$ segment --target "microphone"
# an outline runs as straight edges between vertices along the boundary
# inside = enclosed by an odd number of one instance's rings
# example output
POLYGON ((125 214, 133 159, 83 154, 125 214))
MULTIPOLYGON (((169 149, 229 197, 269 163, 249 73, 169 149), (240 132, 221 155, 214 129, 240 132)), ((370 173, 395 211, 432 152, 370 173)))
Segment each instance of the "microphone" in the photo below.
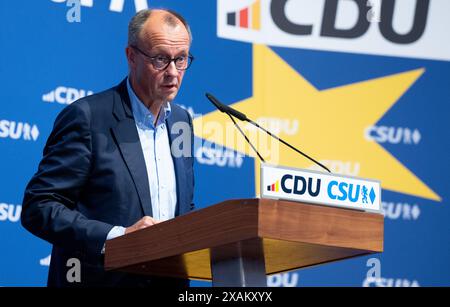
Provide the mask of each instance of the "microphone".
POLYGON ((262 162, 266 162, 264 160, 253 145, 240 128, 231 116, 235 117, 242 121, 246 121, 250 123, 263 131, 272 137, 276 139, 293 150, 305 157, 327 171, 327 172, 332 173, 329 169, 321 163, 316 160, 305 153, 304 153, 290 144, 259 125, 257 123, 250 119, 244 114, 228 106, 223 104, 216 98, 212 95, 206 92, 206 97, 210 100, 217 109, 224 113, 228 114, 233 121, 235 125, 244 136, 247 142, 248 142, 258 155, 262 162))
POLYGON ((230 118, 238 130, 244 137, 247 142, 252 148, 256 153, 261 161, 265 162, 264 158, 263 158, 239 126, 234 119, 233 116, 243 121, 247 121, 248 119, 244 114, 228 106, 223 104, 216 99, 215 97, 208 93, 206 93, 206 97, 211 101, 216 108, 222 112, 227 114, 230 118))
POLYGON ((208 93, 205 93, 206 97, 212 102, 217 109, 224 113, 230 114, 231 115, 237 118, 242 121, 249 121, 249 120, 246 116, 246 115, 228 106, 223 104, 217 100, 214 96, 208 93))

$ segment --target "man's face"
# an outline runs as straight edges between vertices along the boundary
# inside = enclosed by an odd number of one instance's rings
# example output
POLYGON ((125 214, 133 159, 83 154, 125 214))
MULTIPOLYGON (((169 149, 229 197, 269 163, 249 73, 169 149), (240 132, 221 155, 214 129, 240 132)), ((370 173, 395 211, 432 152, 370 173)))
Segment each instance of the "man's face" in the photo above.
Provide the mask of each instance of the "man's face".
MULTIPOLYGON (((130 66, 132 85, 138 96, 146 105, 156 103, 157 105, 165 102, 174 100, 180 87, 185 72, 177 70, 173 61, 165 70, 159 70, 155 69, 149 58, 134 48, 127 47, 127 51, 128 61, 130 66)), ((188 32, 181 22, 175 26, 166 24, 156 16, 152 16, 144 25, 140 38, 138 48, 149 56, 164 56, 172 59, 177 57, 189 55, 190 40, 188 32)))

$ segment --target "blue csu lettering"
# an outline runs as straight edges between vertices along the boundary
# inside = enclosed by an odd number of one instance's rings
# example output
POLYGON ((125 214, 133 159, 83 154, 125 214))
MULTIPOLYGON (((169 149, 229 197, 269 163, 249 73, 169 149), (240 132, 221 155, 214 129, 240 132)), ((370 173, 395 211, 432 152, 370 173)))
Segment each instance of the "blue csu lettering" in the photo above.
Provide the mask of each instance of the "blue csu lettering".
POLYGON ((292 194, 303 195, 306 191, 311 196, 315 197, 320 194, 321 179, 306 178, 302 176, 295 176, 287 174, 282 177, 281 182, 281 186, 282 190, 286 193, 292 194))
POLYGON ((370 193, 365 185, 361 185, 357 184, 358 185, 351 184, 344 182, 339 182, 334 180, 330 182, 327 189, 328 195, 331 199, 336 199, 342 201, 348 200, 354 203, 358 201, 361 195, 362 199, 362 203, 368 203, 369 198, 372 204, 375 198, 375 194, 373 188, 371 188, 370 193))

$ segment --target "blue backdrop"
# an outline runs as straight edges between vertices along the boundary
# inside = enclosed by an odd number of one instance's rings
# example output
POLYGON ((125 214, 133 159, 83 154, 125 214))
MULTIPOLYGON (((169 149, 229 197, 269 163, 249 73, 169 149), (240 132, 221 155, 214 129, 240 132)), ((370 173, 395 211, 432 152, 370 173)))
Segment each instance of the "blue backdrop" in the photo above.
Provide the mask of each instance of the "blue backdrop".
MULTIPOLYGON (((232 103, 252 97, 254 76, 253 43, 218 37, 218 15, 223 13, 215 0, 196 1, 176 0, 125 1, 122 8, 121 1, 82 1, 80 22, 68 22, 67 15, 72 7, 63 1, 42 0, 0 1, 0 76, 1 80, 0 103, 0 286, 43 286, 46 282, 51 246, 24 230, 20 223, 21 203, 25 186, 37 168, 46 139, 50 132, 56 115, 68 104, 77 98, 109 88, 119 83, 127 74, 125 51, 128 21, 144 1, 150 6, 172 8, 184 15, 190 24, 194 37, 191 51, 196 59, 187 74, 176 102, 190 110, 196 117, 213 112, 213 107, 204 99, 204 91, 212 92, 225 102, 232 103)), ((434 197, 405 192, 395 188, 396 173, 386 174, 394 179, 394 188, 383 189, 383 207, 385 211, 385 250, 382 254, 348 260, 269 277, 269 286, 319 286, 323 285, 354 286, 417 286, 450 285, 450 206, 449 162, 450 142, 449 133, 450 105, 450 64, 448 60, 409 56, 347 52, 324 48, 302 48, 265 44, 280 58, 320 91, 418 69, 425 71, 420 77, 377 122, 369 135, 383 148, 438 196, 434 197), (382 276, 375 281, 366 278, 371 266, 371 258, 378 258, 382 276)), ((255 197, 255 162, 253 157, 240 155, 231 148, 221 150, 222 156, 202 150, 203 142, 198 137, 195 171, 196 180, 195 201, 198 208, 208 206, 228 198, 255 197)), ((252 1, 235 2, 235 10, 239 11, 252 1)), ((258 29, 257 18, 249 13, 248 20, 258 29)), ((440 33, 442 40, 448 40, 447 28, 440 33)), ((193 286, 209 286, 208 282, 193 282, 193 286)), ((309 1, 300 1, 306 10, 309 1)), ((258 26, 264 28, 264 17, 258 26)), ((314 147, 308 150, 314 157, 314 147)), ((354 161, 350 168, 359 167, 354 161)), ((320 130, 322 134, 333 127, 320 130)), ((239 25, 245 28, 245 19, 239 25)))

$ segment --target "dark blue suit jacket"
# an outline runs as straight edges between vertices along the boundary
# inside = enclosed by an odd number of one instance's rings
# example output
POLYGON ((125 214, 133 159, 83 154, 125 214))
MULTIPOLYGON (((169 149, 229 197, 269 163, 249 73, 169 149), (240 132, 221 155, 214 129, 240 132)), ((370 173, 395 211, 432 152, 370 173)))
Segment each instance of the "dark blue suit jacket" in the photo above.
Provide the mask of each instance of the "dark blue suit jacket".
MULTIPOLYGON (((133 116, 125 80, 120 85, 104 92, 81 99, 68 106, 58 115, 51 134, 48 138, 38 170, 26 187, 23 203, 21 220, 24 227, 37 236, 53 244, 52 255, 48 281, 48 286, 141 286, 174 284, 187 286, 187 281, 157 278, 104 271, 102 249, 109 231, 116 225, 127 227, 132 225, 145 215, 152 216, 152 208, 146 168, 139 137, 133 116), (67 262, 68 258, 78 258, 81 262, 81 284, 67 282, 66 276, 68 269, 67 262)), ((176 179, 177 195, 176 216, 181 215, 193 210, 193 193, 194 185, 192 153, 189 157, 173 157, 176 179)), ((169 130, 170 145, 181 131, 171 131, 175 122, 186 122, 190 128, 184 143, 191 151, 193 142, 192 121, 188 113, 179 106, 172 104, 172 112, 166 123, 169 130)))

